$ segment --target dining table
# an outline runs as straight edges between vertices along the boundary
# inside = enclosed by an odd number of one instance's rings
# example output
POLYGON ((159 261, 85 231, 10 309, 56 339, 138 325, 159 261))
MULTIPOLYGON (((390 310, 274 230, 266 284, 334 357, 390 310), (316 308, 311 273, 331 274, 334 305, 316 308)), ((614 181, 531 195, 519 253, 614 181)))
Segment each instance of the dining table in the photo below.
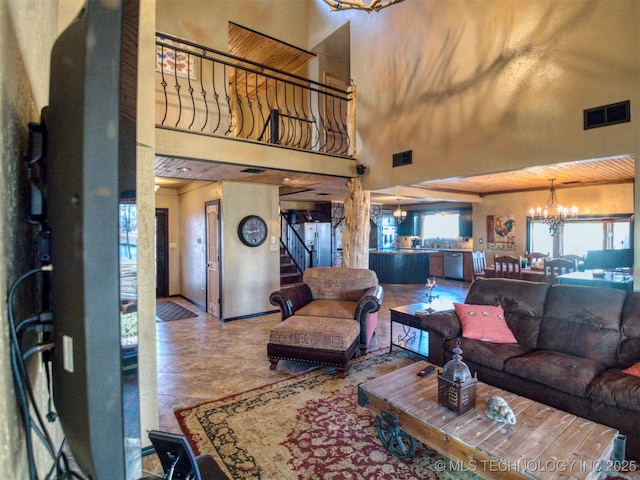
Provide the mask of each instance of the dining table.
MULTIPOLYGON (((521 275, 522 280, 537 282, 545 282, 545 275, 543 269, 535 268, 528 266, 521 269, 521 275)), ((484 267, 485 277, 488 278, 496 278, 495 267, 491 266, 486 266, 488 267, 484 267)))

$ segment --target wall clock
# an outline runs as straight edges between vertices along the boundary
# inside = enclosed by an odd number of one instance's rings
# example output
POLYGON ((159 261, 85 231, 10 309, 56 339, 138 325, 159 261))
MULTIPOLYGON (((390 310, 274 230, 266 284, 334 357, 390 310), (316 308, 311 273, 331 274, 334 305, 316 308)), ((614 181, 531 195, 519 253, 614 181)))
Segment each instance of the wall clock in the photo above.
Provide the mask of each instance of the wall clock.
POLYGON ((267 237, 267 226, 265 221, 260 216, 254 215, 250 215, 243 218, 240 222, 238 228, 238 234, 241 241, 246 245, 252 247, 256 247, 264 243, 267 237))

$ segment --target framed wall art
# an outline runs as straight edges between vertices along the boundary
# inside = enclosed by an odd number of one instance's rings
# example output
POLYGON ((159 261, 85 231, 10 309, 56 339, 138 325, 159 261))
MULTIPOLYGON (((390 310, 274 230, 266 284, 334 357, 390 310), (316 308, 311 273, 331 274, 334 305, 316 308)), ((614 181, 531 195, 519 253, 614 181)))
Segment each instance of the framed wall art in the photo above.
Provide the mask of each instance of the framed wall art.
POLYGON ((516 227, 515 216, 510 214, 503 215, 487 215, 487 248, 495 250, 515 250, 515 237, 516 227))

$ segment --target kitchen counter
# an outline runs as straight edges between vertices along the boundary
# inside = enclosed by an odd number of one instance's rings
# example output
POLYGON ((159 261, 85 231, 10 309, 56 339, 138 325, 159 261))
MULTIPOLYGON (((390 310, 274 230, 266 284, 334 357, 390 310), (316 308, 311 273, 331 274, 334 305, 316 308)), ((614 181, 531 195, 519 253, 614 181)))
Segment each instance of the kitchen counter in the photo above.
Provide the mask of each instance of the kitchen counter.
POLYGON ((473 279, 473 268, 471 258, 472 249, 448 248, 415 248, 408 247, 395 249, 373 250, 369 252, 369 268, 376 272, 380 283, 401 284, 418 284, 425 283, 428 276, 445 277, 442 254, 450 252, 465 254, 462 270, 452 277, 469 281, 473 279))
POLYGON ((408 248, 406 249, 369 251, 369 268, 375 271, 378 277, 380 283, 399 284, 424 284, 429 274, 429 258, 430 254, 436 253, 436 250, 425 249, 408 248))

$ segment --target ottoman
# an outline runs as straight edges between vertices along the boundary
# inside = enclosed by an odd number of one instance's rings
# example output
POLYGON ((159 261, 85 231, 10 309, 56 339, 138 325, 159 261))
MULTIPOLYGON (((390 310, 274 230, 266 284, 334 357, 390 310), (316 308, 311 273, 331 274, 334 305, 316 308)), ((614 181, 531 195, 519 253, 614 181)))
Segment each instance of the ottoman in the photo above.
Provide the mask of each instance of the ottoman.
POLYGON ((348 363, 355 353, 359 343, 360 326, 358 322, 352 319, 315 316, 292 315, 270 330, 267 352, 271 364, 270 368, 275 369, 280 359, 315 363, 335 367, 340 378, 344 378, 348 363))

